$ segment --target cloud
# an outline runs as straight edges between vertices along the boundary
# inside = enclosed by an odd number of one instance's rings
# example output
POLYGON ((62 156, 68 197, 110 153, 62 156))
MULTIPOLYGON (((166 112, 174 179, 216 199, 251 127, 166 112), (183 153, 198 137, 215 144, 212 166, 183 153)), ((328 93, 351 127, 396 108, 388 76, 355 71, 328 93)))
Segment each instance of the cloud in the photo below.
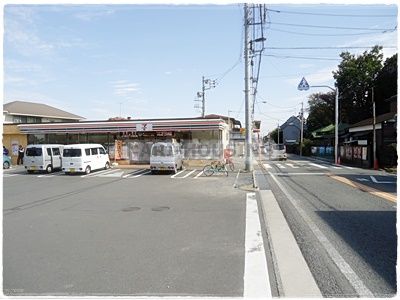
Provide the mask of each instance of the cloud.
POLYGON ((114 90, 114 94, 118 96, 124 97, 130 99, 133 95, 134 94, 139 92, 140 91, 139 84, 137 83, 133 83, 126 80, 117 80, 119 81, 114 81, 110 82, 112 85, 114 90))
POLYGON ((164 74, 167 75, 171 75, 173 73, 170 71, 165 71, 164 74))
POLYGON ((91 8, 90 10, 79 12, 74 14, 74 17, 83 21, 89 22, 95 19, 101 18, 107 16, 113 15, 115 12, 115 10, 109 9, 99 10, 95 11, 91 8))

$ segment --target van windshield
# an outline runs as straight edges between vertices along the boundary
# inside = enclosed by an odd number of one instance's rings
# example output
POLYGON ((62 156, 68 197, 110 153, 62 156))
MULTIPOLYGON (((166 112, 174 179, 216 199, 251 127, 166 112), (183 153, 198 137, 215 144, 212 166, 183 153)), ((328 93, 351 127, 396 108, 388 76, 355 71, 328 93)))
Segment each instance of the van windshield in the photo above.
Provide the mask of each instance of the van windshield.
POLYGON ((158 145, 154 145, 152 148, 151 155, 154 156, 172 156, 173 152, 172 147, 171 145, 164 145, 160 144, 158 145))
POLYGON ((41 148, 31 147, 32 148, 27 148, 26 152, 26 156, 42 156, 42 150, 41 148))
POLYGON ((63 157, 81 157, 81 149, 64 149, 63 152, 63 157))

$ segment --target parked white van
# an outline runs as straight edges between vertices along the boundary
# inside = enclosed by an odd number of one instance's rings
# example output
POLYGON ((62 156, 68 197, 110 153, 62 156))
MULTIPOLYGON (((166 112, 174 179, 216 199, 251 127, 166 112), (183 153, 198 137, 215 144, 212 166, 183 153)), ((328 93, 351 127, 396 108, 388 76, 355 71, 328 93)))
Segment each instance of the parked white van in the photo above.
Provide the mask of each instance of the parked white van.
POLYGON ((105 150, 103 146, 99 144, 73 144, 69 145, 65 145, 63 150, 62 169, 66 174, 82 172, 89 174, 91 171, 101 169, 106 169, 110 168, 110 162, 109 157, 105 150))
POLYGON ((181 152, 180 146, 178 143, 164 142, 158 142, 153 144, 151 149, 150 162, 150 168, 153 174, 157 171, 172 171, 176 173, 178 169, 182 169, 183 166, 182 163, 183 156, 181 152))
POLYGON ((31 144, 26 147, 25 155, 24 160, 24 166, 28 173, 31 173, 35 171, 45 171, 51 173, 55 169, 61 169, 62 165, 62 159, 61 155, 63 150, 64 145, 56 144, 31 144))

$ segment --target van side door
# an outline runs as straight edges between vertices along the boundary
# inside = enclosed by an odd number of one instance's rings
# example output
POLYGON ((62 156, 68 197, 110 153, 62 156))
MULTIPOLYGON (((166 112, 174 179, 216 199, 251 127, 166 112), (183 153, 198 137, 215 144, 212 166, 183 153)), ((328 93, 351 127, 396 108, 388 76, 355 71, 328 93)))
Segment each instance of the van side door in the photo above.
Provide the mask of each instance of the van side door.
POLYGON ((61 153, 59 148, 58 147, 54 147, 53 149, 52 147, 53 161, 53 169, 56 168, 61 168, 62 164, 61 157, 61 153))
POLYGON ((98 148, 90 148, 91 152, 92 160, 92 169, 97 169, 101 168, 101 162, 98 150, 98 148))

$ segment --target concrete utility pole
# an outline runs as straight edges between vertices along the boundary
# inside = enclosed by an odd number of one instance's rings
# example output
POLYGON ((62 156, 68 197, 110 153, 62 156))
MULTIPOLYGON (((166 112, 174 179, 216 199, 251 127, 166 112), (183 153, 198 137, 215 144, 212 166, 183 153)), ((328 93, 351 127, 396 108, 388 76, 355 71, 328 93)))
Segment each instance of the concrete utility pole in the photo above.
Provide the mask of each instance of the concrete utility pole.
POLYGON ((335 164, 338 164, 338 134, 339 120, 338 122, 339 116, 338 118, 339 114, 339 91, 338 87, 336 87, 335 92, 335 147, 334 152, 335 160, 335 164))
POLYGON ((277 129, 278 137, 278 144, 280 144, 280 139, 279 134, 280 136, 279 132, 280 134, 279 129, 280 131, 279 122, 278 125, 277 129))
POLYGON ((378 163, 376 149, 376 112, 376 108, 374 96, 374 87, 372 87, 372 93, 373 111, 373 166, 376 171, 378 168, 378 163))
POLYGON ((245 128, 246 132, 245 141, 246 148, 245 155, 245 171, 252 171, 253 169, 252 159, 251 138, 251 130, 252 130, 250 122, 250 112, 249 89, 250 84, 249 79, 250 68, 249 59, 249 12, 247 4, 245 2, 244 7, 244 50, 245 72, 245 91, 244 89, 245 95, 245 128))
POLYGON ((303 140, 303 123, 304 123, 303 119, 304 121, 303 116, 303 101, 301 104, 301 132, 300 147, 300 156, 302 156, 302 152, 303 140))

